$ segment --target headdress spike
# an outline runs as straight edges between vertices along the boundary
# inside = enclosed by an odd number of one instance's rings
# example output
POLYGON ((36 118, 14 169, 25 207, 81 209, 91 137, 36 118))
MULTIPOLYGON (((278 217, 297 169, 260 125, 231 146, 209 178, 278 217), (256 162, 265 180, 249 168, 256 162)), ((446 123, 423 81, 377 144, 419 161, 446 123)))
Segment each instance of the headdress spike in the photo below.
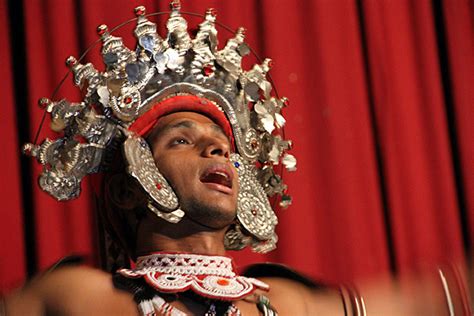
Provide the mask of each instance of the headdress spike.
POLYGON ((170 4, 170 8, 172 11, 176 11, 176 12, 180 11, 181 7, 181 3, 180 0, 172 0, 170 4))
MULTIPOLYGON (((206 10, 205 20, 199 24, 199 30, 194 40, 193 41, 194 47, 198 48, 198 50, 209 48, 211 52, 200 52, 205 54, 209 57, 213 56, 217 48, 218 42, 217 35, 217 31, 215 27, 215 16, 216 18, 215 10, 211 8, 206 10)), ((204 58, 207 59, 206 63, 209 63, 212 58, 204 58)))
POLYGON ((99 74, 98 73, 91 63, 86 64, 86 65, 79 63, 75 57, 73 56, 69 56, 66 60, 66 65, 70 68, 74 75, 74 84, 81 87, 83 86, 85 80, 89 81, 89 82, 95 77, 99 74))
POLYGON ((76 65, 78 61, 77 60, 74 56, 69 56, 66 60, 65 62, 67 67, 71 68, 76 65))
POLYGON ((214 8, 208 8, 206 11, 206 19, 211 19, 215 20, 215 19, 217 15, 217 10, 214 8))
POLYGON ((51 102, 48 98, 44 97, 43 97, 38 100, 38 105, 41 107, 39 108, 45 109, 51 102))
POLYGON ((101 37, 102 43, 102 50, 103 60, 107 67, 107 69, 117 69, 121 68, 122 63, 134 57, 134 53, 124 46, 121 38, 113 36, 109 33, 109 29, 107 25, 102 24, 97 27, 97 34, 101 37))
POLYGON ((34 149, 37 147, 34 144, 30 143, 25 143, 22 147, 21 151, 22 151, 23 154, 34 157, 36 156, 36 153, 34 149))
MULTIPOLYGON (((244 42, 245 34, 245 28, 239 27, 236 32, 234 37, 228 40, 225 47, 220 51, 216 53, 217 61, 220 65, 231 73, 236 73, 241 71, 241 63, 242 57, 248 53, 248 48, 244 42)), ((232 76, 236 80, 239 78, 232 76)))
POLYGON ((103 38, 109 35, 109 30, 107 25, 103 24, 102 24, 97 27, 97 34, 103 38))
POLYGON ((157 33, 156 24, 149 21, 145 16, 146 10, 144 6, 140 6, 135 8, 135 13, 138 18, 137 20, 137 24, 135 28, 134 33, 136 37, 141 48, 150 53, 150 55, 155 53, 155 51, 161 51, 161 45, 163 41, 161 37, 157 33))
POLYGON ((274 65, 273 60, 269 58, 266 58, 263 62, 262 67, 265 72, 265 75, 274 65))
POLYGON ((181 7, 180 0, 173 0, 170 5, 172 10, 170 17, 167 22, 166 27, 167 25, 168 32, 167 45, 173 49, 178 51, 179 55, 183 55, 190 49, 192 45, 191 40, 187 30, 188 25, 186 20, 182 17, 179 11, 181 7))
POLYGON ((137 6, 134 10, 134 12, 137 17, 144 16, 146 14, 146 10, 145 6, 141 5, 142 6, 137 6))
POLYGON ((239 27, 236 32, 236 37, 240 37, 238 38, 242 37, 242 42, 245 37, 246 29, 247 28, 241 27, 239 27))

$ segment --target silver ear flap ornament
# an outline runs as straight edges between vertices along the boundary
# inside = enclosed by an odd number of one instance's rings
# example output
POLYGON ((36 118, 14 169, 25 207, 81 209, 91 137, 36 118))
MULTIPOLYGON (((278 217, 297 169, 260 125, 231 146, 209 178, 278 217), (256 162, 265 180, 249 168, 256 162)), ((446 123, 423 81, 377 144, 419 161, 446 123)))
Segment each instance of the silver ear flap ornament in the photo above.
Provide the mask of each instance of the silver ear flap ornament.
POLYGON ((262 187, 257 178, 257 170, 255 166, 250 164, 237 153, 232 153, 230 159, 234 165, 238 173, 239 181, 239 187, 237 211, 237 217, 238 223, 227 234, 227 245, 228 249, 242 249, 246 244, 250 244, 255 250, 256 245, 262 242, 268 242, 266 246, 267 250, 265 252, 275 248, 277 237, 275 233, 275 227, 278 222, 277 218, 262 187), (247 238, 238 235, 244 235, 242 228, 250 234, 251 238, 247 238))
POLYGON ((123 151, 128 164, 128 173, 139 182, 149 196, 148 208, 159 217, 172 223, 179 222, 184 215, 175 192, 157 168, 149 147, 135 124, 147 113, 154 114, 167 99, 191 94, 203 100, 195 109, 215 105, 225 116, 229 124, 236 154, 231 155, 239 174, 240 187, 236 222, 227 233, 224 243, 228 249, 241 249, 247 246, 258 252, 266 252, 274 248, 277 240, 274 228, 278 221, 267 198, 277 195, 281 196, 280 207, 287 207, 292 201, 286 193, 286 186, 273 167, 281 163, 290 171, 296 170, 296 159, 288 152, 291 148, 291 141, 283 139, 277 131, 284 126, 285 120, 280 111, 289 104, 287 98, 271 95, 272 86, 266 75, 273 65, 269 58, 247 69, 242 68, 242 59, 252 51, 245 43, 245 29, 239 28, 223 47, 218 44, 215 9, 207 10, 195 36, 191 37, 178 0, 172 0, 171 11, 166 26, 168 33, 163 39, 158 33, 156 24, 147 19, 159 13, 146 14, 145 7, 140 6, 135 9, 137 23, 133 32, 137 40, 137 46, 131 49, 126 46, 121 38, 113 35, 106 25, 99 26, 97 31, 102 43, 101 53, 106 67, 104 71, 97 70, 91 63, 83 64, 72 56, 66 59, 66 63, 74 77, 73 82, 83 90, 83 99, 78 102, 41 100, 40 104, 51 117, 51 128, 59 134, 59 138, 23 146, 26 153, 34 157, 44 166, 39 181, 41 188, 59 201, 79 197, 82 179, 89 174, 96 173, 107 169, 111 152, 115 150, 120 134, 125 136, 123 151))
POLYGON ((161 218, 170 223, 175 224, 181 221, 185 214, 185 212, 179 208, 171 212, 166 212, 162 211, 154 205, 152 201, 149 201, 147 205, 148 209, 152 211, 155 215, 161 218))
POLYGON ((255 166, 247 163, 237 154, 232 155, 241 158, 236 160, 240 165, 237 169, 239 174, 239 179, 241 186, 238 197, 238 208, 237 217, 243 227, 259 240, 267 240, 273 235, 275 227, 278 222, 277 217, 276 217, 267 197, 257 179, 257 174, 255 166))
POLYGON ((124 155, 128 164, 127 171, 131 176, 137 180, 148 195, 151 201, 147 205, 149 209, 159 217, 169 222, 174 223, 179 222, 184 215, 183 211, 179 209, 178 199, 172 188, 156 166, 151 150, 147 142, 142 138, 135 135, 129 135, 123 145, 123 149, 124 155))

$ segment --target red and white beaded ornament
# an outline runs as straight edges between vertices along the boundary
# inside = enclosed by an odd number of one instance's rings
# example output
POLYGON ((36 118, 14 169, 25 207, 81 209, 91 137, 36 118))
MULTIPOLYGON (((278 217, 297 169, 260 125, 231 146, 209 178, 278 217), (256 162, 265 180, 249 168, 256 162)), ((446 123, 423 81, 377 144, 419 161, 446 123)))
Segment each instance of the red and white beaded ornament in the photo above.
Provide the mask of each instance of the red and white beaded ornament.
POLYGON ((137 265, 135 269, 121 269, 117 272, 125 277, 134 278, 143 278, 148 284, 161 293, 178 293, 190 290, 201 296, 213 299, 228 301, 238 300, 251 294, 257 289, 268 291, 269 287, 267 284, 254 278, 240 276, 234 272, 232 261, 229 257, 185 254, 156 253, 147 256, 139 257, 137 261, 137 265))

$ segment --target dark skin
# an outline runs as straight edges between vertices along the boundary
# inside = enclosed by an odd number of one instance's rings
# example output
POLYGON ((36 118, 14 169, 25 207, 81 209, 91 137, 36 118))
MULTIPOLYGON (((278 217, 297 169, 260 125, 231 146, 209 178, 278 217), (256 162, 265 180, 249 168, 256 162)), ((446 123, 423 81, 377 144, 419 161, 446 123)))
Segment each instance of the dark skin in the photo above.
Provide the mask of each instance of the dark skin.
MULTIPOLYGON (((151 146, 157 166, 173 187, 179 198, 181 208, 187 213, 178 224, 167 223, 150 213, 139 223, 137 238, 137 254, 157 251, 185 252, 214 255, 225 255, 223 242, 225 232, 235 219, 238 188, 237 174, 228 159, 231 149, 227 138, 213 121, 203 115, 187 112, 179 112, 161 118, 148 140, 151 146), (208 170, 228 171, 232 177, 231 185, 222 185, 202 178, 208 170)), ((96 269, 84 267, 66 267, 38 277, 6 298, 6 315, 138 315, 137 307, 130 293, 114 289, 110 274, 96 269)), ((366 302, 368 315, 421 315, 420 310, 427 315, 445 315, 445 304, 440 290, 433 297, 428 290, 438 289, 438 279, 430 280, 435 286, 421 286, 416 278, 413 291, 418 295, 401 296, 392 280, 378 282, 376 286, 358 287, 366 302)), ((269 284, 271 289, 266 295, 280 315, 344 315, 343 305, 337 290, 329 289, 312 290, 301 284, 291 280, 279 278, 265 278, 261 280, 269 284)), ((203 315, 207 310, 206 304, 184 296, 170 303, 189 315, 203 315)), ((243 315, 260 315, 250 296, 235 303, 243 315)))
MULTIPOLYGON (((224 242, 224 235, 229 226, 234 222, 236 215, 237 196, 239 187, 237 173, 229 159, 231 149, 229 141, 219 126, 205 116, 189 112, 179 112, 162 117, 147 140, 151 146, 157 167, 167 179, 178 196, 181 208, 187 213, 179 223, 172 224, 160 219, 150 212, 141 221, 138 227, 136 248, 139 255, 156 251, 185 252, 214 255, 225 255, 224 242), (205 175, 210 172, 225 173, 232 180, 225 184, 218 180, 206 179, 205 175)), ((113 287, 109 274, 90 268, 74 267, 61 269, 31 282, 28 286, 9 298, 7 308, 13 314, 40 315, 46 313, 70 315, 94 315, 98 314, 115 315, 137 315, 137 310, 130 294, 118 290, 113 287)), ((266 294, 282 315, 289 314, 303 315, 312 309, 312 292, 303 286, 291 281, 275 279, 268 279, 268 283, 277 289, 266 294)), ((203 315, 207 310, 207 304, 181 295, 178 300, 170 303, 184 312, 193 315, 203 315)), ((258 311, 252 297, 235 303, 244 315, 259 315, 258 311)), ((342 306, 337 298, 335 306, 342 306)), ((322 303, 318 308, 326 305, 322 303)))
MULTIPOLYGON (((161 118, 148 140, 151 145, 156 164, 173 187, 178 196, 181 207, 187 215, 177 224, 169 224, 151 214, 140 224, 138 231, 137 246, 137 253, 148 253, 159 250, 187 252, 214 255, 225 255, 225 249, 223 243, 225 232, 235 219, 237 202, 238 186, 238 180, 237 173, 229 159, 230 151, 230 142, 219 126, 207 117, 196 113, 186 112, 180 112, 161 118), (208 170, 215 167, 230 170, 232 181, 231 189, 223 187, 216 183, 202 182, 202 176, 208 170)), ((200 302, 196 302, 186 297, 172 303, 184 312, 197 315, 206 313, 207 306, 200 302)), ((236 304, 244 315, 258 315, 255 303, 250 299, 241 301, 236 304)), ((280 299, 285 299, 288 295, 282 295, 280 299)))
MULTIPOLYGON (((236 215, 238 188, 238 175, 229 158, 231 147, 228 138, 212 120, 200 114, 189 112, 177 112, 161 118, 148 138, 157 166, 173 187, 178 196, 180 204, 186 215, 178 224, 170 224, 150 214, 139 224, 137 243, 137 252, 142 254, 157 251, 176 251, 214 255, 225 255, 224 235, 230 224, 234 222, 236 215), (215 167, 230 170, 232 181, 231 189, 215 183, 202 182, 202 176, 208 170, 215 167)), ((312 295, 311 291, 292 281, 271 279, 267 281, 274 286, 283 288, 278 292, 277 305, 279 300, 293 312, 300 310, 299 315, 304 315, 311 304, 306 302, 312 295), (298 307, 294 304, 299 301, 298 307)), ((188 313, 199 315, 206 312, 208 306, 185 297, 171 304, 188 313)), ((243 315, 259 315, 253 297, 236 303, 243 315)), ((337 299, 334 304, 341 305, 337 299)), ((280 312, 286 311, 281 307, 280 312)))
POLYGON ((170 224, 150 214, 139 225, 137 241, 137 253, 148 253, 159 250, 189 252, 195 253, 225 255, 225 250, 223 244, 224 235, 229 226, 235 219, 238 189, 238 179, 236 171, 229 159, 230 151, 229 141, 218 125, 205 116, 190 112, 180 112, 168 115, 160 119, 149 138, 149 142, 158 168, 171 184, 179 199, 181 208, 186 212, 185 216, 178 224, 170 224), (208 170, 222 170, 228 173, 231 178, 231 188, 218 183, 203 182, 201 179, 208 170))

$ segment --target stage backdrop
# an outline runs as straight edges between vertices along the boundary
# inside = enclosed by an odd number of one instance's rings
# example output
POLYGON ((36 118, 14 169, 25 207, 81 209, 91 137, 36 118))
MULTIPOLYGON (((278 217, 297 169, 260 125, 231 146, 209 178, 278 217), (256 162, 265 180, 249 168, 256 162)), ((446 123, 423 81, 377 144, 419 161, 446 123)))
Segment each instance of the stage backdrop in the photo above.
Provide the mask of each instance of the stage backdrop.
MULTIPOLYGON (((295 202, 288 210, 278 211, 280 239, 277 250, 263 257, 249 252, 233 253, 241 266, 259 259, 285 263, 315 278, 336 282, 392 271, 400 274, 425 264, 461 259, 469 255, 474 235, 474 76, 474 12, 471 0, 298 0, 203 0, 197 1, 183 0, 183 10, 204 13, 207 7, 217 8, 218 20, 235 29, 241 25, 247 28, 248 42, 261 58, 270 57, 275 61, 271 74, 280 95, 289 97, 290 105, 284 111, 287 119, 286 136, 294 141, 293 153, 298 157, 298 172, 285 175, 295 202)), ((113 26, 133 17, 133 7, 145 4, 150 12, 167 9, 167 1, 97 0, 48 0, 14 1, 0 0, 0 60, 2 108, 0 114, 1 153, 0 288, 6 290, 19 285, 28 276, 44 269, 62 257, 73 253, 87 256, 92 263, 97 260, 95 223, 90 186, 85 182, 80 199, 66 203, 58 203, 37 188, 36 179, 40 169, 33 159, 21 157, 20 144, 34 140, 43 112, 36 104, 39 97, 50 96, 67 71, 63 61, 70 55, 78 56, 98 38, 94 30, 101 22, 113 26)), ((67 77, 66 84, 56 96, 78 101, 80 95, 67 77)), ((135 45, 131 26, 121 33, 129 46, 135 45)), ((87 58, 99 65, 98 46, 87 58)), ((220 29, 222 46, 231 35, 220 29)), ((191 19, 190 28, 194 27, 200 20, 191 19)), ((43 129, 41 139, 49 134, 43 129)))

